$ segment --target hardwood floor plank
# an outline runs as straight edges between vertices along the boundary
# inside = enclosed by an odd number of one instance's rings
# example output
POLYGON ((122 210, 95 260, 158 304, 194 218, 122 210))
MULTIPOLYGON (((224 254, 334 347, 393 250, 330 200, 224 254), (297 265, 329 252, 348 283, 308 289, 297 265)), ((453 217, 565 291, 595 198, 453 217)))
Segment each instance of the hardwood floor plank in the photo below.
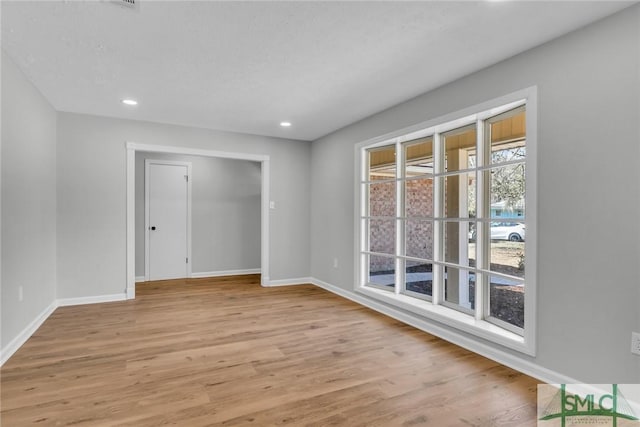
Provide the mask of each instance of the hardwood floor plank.
POLYGON ((291 425, 328 426, 535 426, 536 380, 314 286, 261 288, 258 275, 138 283, 136 300, 59 308, 0 370, 0 421, 3 426, 149 426, 168 425, 199 426, 291 425))

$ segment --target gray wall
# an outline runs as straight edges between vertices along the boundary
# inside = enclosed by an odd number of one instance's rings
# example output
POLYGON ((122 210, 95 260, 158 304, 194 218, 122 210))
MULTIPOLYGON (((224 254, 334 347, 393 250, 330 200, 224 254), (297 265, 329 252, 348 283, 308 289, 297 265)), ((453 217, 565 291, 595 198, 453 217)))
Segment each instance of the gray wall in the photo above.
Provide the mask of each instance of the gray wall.
POLYGON ((3 349, 9 343, 48 307, 53 303, 56 297, 56 112, 46 100, 18 69, 2 50, 2 140, 1 159, 2 204, 1 345, 3 349), (20 285, 23 287, 23 302, 18 299, 20 285))
POLYGON ((547 368, 586 382, 640 383, 640 359, 630 353, 630 335, 640 324, 638 285, 640 186, 638 162, 640 151, 639 107, 640 7, 636 6, 614 16, 361 121, 312 143, 311 261, 312 276, 350 291, 354 284, 354 144, 534 85, 538 86, 538 262, 537 323, 538 347, 537 358, 521 357, 547 368), (333 256, 339 258, 340 269, 331 268, 333 256))
POLYGON ((233 152, 270 155, 271 163, 271 200, 276 201, 276 209, 270 212, 270 280, 304 277, 309 275, 309 188, 310 144, 305 142, 145 122, 59 112, 57 137, 58 173, 58 294, 59 298, 120 294, 126 290, 126 140, 139 143, 233 152))
POLYGON ((261 234, 261 164, 257 162, 239 160, 155 153, 136 152, 136 276, 140 277, 145 275, 145 159, 186 161, 192 163, 192 273, 255 269, 261 268, 260 250, 261 234))

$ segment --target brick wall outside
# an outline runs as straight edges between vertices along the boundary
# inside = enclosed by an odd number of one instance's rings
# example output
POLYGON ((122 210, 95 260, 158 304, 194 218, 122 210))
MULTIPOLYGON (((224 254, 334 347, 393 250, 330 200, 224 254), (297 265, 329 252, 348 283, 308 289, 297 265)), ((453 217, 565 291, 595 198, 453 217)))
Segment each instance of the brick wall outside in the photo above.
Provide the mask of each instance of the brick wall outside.
MULTIPOLYGON (((432 249, 433 245, 433 226, 431 221, 407 220, 406 227, 407 232, 406 247, 407 255, 420 258, 433 259, 432 249)), ((406 198, 407 216, 433 216, 433 181, 426 179, 406 181, 406 198)), ((370 223, 370 250, 374 252, 393 254, 395 242, 395 219, 373 219, 370 223)), ((370 188, 370 216, 382 216, 395 217, 395 182, 373 184, 370 188)), ((377 272, 390 271, 394 269, 394 260, 390 258, 376 257, 372 256, 370 260, 370 271, 373 273, 377 272)))
MULTIPOLYGON (((407 210, 407 217, 420 216, 433 217, 433 181, 429 179, 406 181, 406 198, 405 202, 407 210)), ((433 259, 433 223, 429 221, 407 220, 406 229, 407 233, 406 246, 406 254, 413 257, 429 259, 433 259)))

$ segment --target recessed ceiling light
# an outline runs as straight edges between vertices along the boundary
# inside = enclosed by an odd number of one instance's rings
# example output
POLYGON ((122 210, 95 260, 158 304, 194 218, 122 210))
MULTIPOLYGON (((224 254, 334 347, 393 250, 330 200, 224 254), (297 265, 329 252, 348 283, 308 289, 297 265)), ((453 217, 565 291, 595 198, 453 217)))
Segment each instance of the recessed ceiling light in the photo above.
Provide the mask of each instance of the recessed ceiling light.
POLYGON ((283 127, 290 127, 291 125, 291 123, 286 121, 284 121, 280 123, 280 126, 283 127))
POLYGON ((123 99, 121 102, 126 105, 134 106, 138 104, 139 103, 135 100, 131 99, 123 99))

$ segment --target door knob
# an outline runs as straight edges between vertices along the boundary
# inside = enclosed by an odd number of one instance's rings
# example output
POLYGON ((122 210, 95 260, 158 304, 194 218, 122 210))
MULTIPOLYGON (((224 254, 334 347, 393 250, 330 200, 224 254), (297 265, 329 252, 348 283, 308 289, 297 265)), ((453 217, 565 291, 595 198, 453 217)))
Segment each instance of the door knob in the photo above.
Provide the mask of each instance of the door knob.
POLYGON ((156 230, 156 227, 155 226, 151 226, 150 229, 151 230, 156 230))

